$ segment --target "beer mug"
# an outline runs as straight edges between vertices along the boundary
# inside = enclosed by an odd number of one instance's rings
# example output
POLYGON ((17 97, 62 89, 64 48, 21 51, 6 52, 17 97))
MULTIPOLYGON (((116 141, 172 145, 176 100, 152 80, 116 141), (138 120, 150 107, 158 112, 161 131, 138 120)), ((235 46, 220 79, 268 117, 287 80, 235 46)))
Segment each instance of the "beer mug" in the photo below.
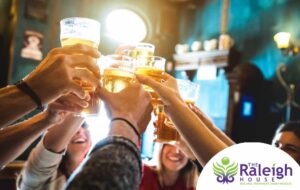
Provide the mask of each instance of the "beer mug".
MULTIPOLYGON (((98 48, 100 41, 100 23, 95 20, 87 18, 75 17, 67 18, 60 21, 60 37, 61 45, 64 46, 70 45, 81 44, 87 45, 96 48, 98 48)), ((89 107, 82 110, 82 115, 97 115, 100 109, 100 99, 94 95, 95 89, 90 86, 87 82, 78 80, 74 82, 76 82, 82 86, 86 92, 88 92, 90 96, 89 107)), ((75 69, 87 69, 79 67, 75 69)))

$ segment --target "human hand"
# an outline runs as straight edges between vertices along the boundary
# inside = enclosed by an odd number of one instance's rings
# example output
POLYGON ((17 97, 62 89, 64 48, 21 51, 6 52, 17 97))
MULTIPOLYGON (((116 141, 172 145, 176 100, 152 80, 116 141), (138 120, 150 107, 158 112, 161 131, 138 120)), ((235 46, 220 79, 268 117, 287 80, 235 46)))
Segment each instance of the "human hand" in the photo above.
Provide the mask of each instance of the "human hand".
POLYGON ((125 45, 121 45, 115 50, 115 54, 126 55, 128 55, 130 52, 131 51, 136 47, 132 45, 123 44, 125 45))
POLYGON ((100 97, 104 101, 106 108, 108 116, 110 119, 118 117, 125 118, 135 126, 140 133, 144 132, 151 118, 152 105, 151 104, 151 97, 149 93, 144 90, 140 84, 136 83, 129 86, 120 92, 118 93, 112 93, 108 92, 105 88, 100 88, 98 92, 100 97))
POLYGON ((53 109, 70 112, 76 113, 80 113, 82 110, 83 109, 88 107, 89 105, 90 96, 87 92, 88 95, 83 99, 82 99, 72 93, 67 95, 62 96, 54 102, 53 101, 50 105, 52 108, 53 109))
POLYGON ((27 76, 24 80, 35 92, 40 98, 43 104, 48 103, 56 99, 65 94, 72 93, 82 99, 83 99, 87 96, 84 90, 81 85, 75 82, 77 80, 85 81, 87 83, 92 87, 95 88, 99 85, 100 77, 100 73, 98 65, 96 63, 96 58, 100 58, 100 53, 94 48, 84 45, 79 44, 72 46, 67 46, 60 48, 56 48, 50 51, 45 59, 38 65, 36 69, 27 76), (79 68, 85 68, 83 69, 77 69, 79 68))
POLYGON ((183 101, 181 97, 180 96, 179 91, 177 85, 176 79, 170 75, 166 73, 163 74, 164 81, 161 83, 154 80, 149 77, 140 75, 136 75, 137 80, 141 83, 145 85, 150 86, 153 90, 157 92, 158 96, 160 97, 162 101, 165 106, 165 110, 168 110, 168 106, 169 107, 176 101, 183 101))

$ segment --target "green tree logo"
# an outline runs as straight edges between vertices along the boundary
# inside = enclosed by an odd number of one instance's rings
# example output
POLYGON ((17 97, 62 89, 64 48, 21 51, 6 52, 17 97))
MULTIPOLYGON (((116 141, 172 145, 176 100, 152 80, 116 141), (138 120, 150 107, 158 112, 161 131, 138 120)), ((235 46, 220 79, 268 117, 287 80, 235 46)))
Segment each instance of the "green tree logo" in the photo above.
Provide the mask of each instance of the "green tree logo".
POLYGON ((213 163, 213 169, 214 173, 217 177, 217 181, 220 183, 227 183, 225 184, 232 183, 234 180, 234 176, 237 174, 238 170, 238 163, 232 162, 234 163, 230 163, 230 159, 227 157, 223 157, 221 161, 221 164, 217 163, 213 163))

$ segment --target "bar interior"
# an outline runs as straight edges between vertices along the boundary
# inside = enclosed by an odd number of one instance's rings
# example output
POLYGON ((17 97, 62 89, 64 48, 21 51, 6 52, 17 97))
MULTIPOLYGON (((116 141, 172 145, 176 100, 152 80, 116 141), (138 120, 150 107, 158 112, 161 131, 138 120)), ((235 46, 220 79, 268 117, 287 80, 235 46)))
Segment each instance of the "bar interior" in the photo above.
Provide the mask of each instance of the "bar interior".
MULTIPOLYGON (((0 106, 7 109, 0 126, 0 130, 24 125, 32 119, 32 126, 38 123, 34 118, 39 114, 56 114, 62 121, 46 126, 41 126, 42 130, 22 141, 31 129, 19 134, 20 145, 8 146, 6 140, 11 133, 0 132, 0 178, 0 189, 62 189, 74 171, 91 152, 101 151, 102 147, 97 143, 114 136, 123 136, 130 140, 129 147, 135 145, 143 165, 140 190, 155 189, 196 189, 196 182, 202 169, 212 156, 221 150, 236 143, 251 142, 261 142, 275 146, 290 154, 300 165, 300 73, 299 58, 300 36, 299 22, 300 14, 300 1, 294 0, 81 0, 0 0, 0 88, 0 106), (23 102, 27 109, 8 107, 17 105, 17 95, 9 99, 1 98, 10 85, 23 92, 28 106, 23 102), (82 91, 74 91, 75 87, 56 90, 63 93, 57 94, 49 80, 58 81, 57 86, 63 86, 64 75, 57 72, 60 67, 68 71, 74 85, 82 91), (139 116, 134 109, 141 109, 140 114, 148 112, 148 120, 139 116), (59 74, 50 76, 51 59, 56 60, 52 71, 59 74), (47 91, 38 90, 37 85, 51 89, 47 91), (5 149, 21 149, 17 154, 5 149), (205 145, 207 138, 213 145, 205 145), (201 147, 203 142, 203 153, 196 147, 201 147), (45 108, 42 112, 34 106, 45 108), (204 139, 196 142, 190 139, 204 139), (122 110, 123 105, 130 110, 122 110), (118 127, 125 125, 126 130, 118 127), (141 126, 147 121, 147 127, 141 126), (11 153, 11 158, 4 158, 11 153), (130 91, 136 94, 130 96, 130 91), (86 59, 89 65, 85 66, 86 59)), ((70 181, 67 190, 77 182, 70 181)), ((123 143, 124 139, 112 139, 123 143)))

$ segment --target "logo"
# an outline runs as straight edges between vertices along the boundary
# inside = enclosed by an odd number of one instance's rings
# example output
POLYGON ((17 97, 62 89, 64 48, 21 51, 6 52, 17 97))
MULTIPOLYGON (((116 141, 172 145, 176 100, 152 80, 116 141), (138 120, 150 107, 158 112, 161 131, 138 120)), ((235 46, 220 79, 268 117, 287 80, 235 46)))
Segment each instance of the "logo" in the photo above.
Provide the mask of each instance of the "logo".
POLYGON ((300 182, 299 178, 300 174, 300 168, 296 161, 286 153, 279 149, 270 145, 262 143, 240 143, 227 148, 221 151, 208 161, 202 171, 198 180, 197 186, 197 190, 276 190, 300 190, 300 182))
POLYGON ((238 163, 232 162, 234 163, 230 163, 230 159, 227 157, 222 157, 221 164, 217 163, 219 162, 213 163, 213 170, 214 174, 217 176, 217 181, 220 183, 227 183, 225 184, 231 183, 234 181, 234 177, 237 173, 238 169, 238 163))

